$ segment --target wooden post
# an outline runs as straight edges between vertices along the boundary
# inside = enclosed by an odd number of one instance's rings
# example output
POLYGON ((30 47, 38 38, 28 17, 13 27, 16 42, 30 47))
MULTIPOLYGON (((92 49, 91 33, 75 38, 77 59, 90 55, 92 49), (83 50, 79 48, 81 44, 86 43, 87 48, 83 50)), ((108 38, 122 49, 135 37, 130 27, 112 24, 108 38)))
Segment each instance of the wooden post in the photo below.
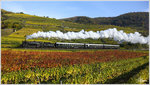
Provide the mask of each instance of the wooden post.
POLYGON ((25 43, 26 41, 26 35, 24 36, 25 38, 25 43))

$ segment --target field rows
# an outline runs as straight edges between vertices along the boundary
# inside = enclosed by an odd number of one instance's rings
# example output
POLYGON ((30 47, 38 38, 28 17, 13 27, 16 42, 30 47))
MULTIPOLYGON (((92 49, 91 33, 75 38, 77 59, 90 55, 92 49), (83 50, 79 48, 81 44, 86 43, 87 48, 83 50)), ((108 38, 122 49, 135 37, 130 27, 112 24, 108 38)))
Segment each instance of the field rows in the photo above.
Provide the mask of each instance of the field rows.
POLYGON ((12 51, 4 50, 6 51, 2 51, 2 56, 1 60, 2 66, 2 72, 8 72, 12 71, 23 70, 37 67, 48 68, 55 67, 59 66, 59 67, 68 65, 81 64, 88 64, 92 63, 101 62, 115 61, 123 59, 134 58, 144 56, 148 56, 148 53, 135 52, 123 51, 113 50, 115 51, 104 51, 86 52, 38 52, 28 51, 30 52, 24 51, 12 51))
POLYGON ((145 69, 140 70, 140 72, 135 75, 128 80, 127 83, 138 84, 142 84, 146 83, 144 82, 149 83, 149 74, 148 76, 149 72, 149 65, 148 65, 143 68, 145 69))
MULTIPOLYGON (((139 73, 134 73, 135 77, 131 78, 133 77, 129 76, 134 74, 129 72, 132 72, 135 68, 137 72, 141 72, 143 70, 139 68, 149 62, 148 52, 123 51, 115 50, 94 51, 72 52, 50 52, 30 51, 24 51, 6 50, 2 50, 1 53, 2 55, 1 60, 2 66, 2 70, 1 83, 10 84, 19 84, 23 83, 34 84, 42 83, 47 84, 57 84, 61 83, 66 84, 94 84, 101 83, 99 84, 108 83, 119 83, 117 82, 124 83, 135 83, 136 74, 137 76, 142 75, 139 73), (126 79, 126 81, 124 81, 121 79, 126 79)), ((147 76, 145 79, 146 79, 147 82, 147 76)), ((143 72, 147 72, 147 70, 145 71, 143 72)), ((143 74, 146 75, 148 74, 143 74)))
POLYGON ((111 83, 116 83, 122 81, 122 79, 117 79, 117 81, 115 80, 118 76, 122 76, 125 78, 130 78, 130 71, 131 71, 146 63, 148 63, 148 57, 137 57, 139 58, 134 58, 125 60, 105 62, 101 63, 89 64, 84 64, 76 65, 78 64, 61 67, 45 68, 31 68, 33 69, 15 71, 3 74, 2 72, 2 78, 1 82, 6 84, 9 83, 16 83, 14 84, 23 83, 34 84, 43 83, 48 84, 52 83, 54 84, 58 84, 62 82, 64 84, 86 84, 111 83), (125 75, 124 74, 128 73, 129 74, 125 75), (114 82, 113 82, 114 80, 116 81, 114 82))

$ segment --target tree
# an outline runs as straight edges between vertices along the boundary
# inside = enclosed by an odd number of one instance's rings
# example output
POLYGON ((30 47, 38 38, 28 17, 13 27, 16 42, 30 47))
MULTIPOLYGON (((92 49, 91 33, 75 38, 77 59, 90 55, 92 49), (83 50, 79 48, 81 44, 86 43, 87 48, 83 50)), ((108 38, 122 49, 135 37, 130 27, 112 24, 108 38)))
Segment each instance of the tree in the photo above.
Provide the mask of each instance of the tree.
POLYGON ((22 12, 20 12, 20 14, 25 14, 22 12))

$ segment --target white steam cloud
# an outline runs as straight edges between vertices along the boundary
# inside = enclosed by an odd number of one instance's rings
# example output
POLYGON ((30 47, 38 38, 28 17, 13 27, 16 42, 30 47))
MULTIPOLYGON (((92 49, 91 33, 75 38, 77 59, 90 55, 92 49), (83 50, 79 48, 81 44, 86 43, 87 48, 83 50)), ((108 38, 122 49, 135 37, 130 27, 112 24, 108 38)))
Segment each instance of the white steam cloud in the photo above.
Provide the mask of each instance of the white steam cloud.
POLYGON ((42 32, 38 31, 37 33, 33 33, 32 35, 28 35, 26 38, 26 39, 41 38, 49 38, 47 39, 54 38, 65 39, 69 40, 74 39, 85 39, 90 38, 94 39, 105 38, 112 38, 116 41, 122 42, 124 41, 134 43, 148 44, 149 42, 149 36, 145 37, 140 34, 139 32, 131 33, 128 34, 126 33, 122 30, 119 31, 115 28, 111 29, 109 29, 102 31, 92 32, 94 31, 87 31, 89 32, 82 30, 79 32, 70 32, 64 33, 60 31, 55 31, 57 32, 52 31, 46 32, 42 32))

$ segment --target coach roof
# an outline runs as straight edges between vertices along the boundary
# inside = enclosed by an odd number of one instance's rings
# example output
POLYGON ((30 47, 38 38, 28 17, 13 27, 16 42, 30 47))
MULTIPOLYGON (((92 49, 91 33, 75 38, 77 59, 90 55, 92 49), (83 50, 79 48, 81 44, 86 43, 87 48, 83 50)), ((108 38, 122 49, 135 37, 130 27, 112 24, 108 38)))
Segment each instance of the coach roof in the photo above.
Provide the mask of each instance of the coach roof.
POLYGON ((73 44, 84 45, 84 43, 66 43, 56 42, 56 44, 73 44))

